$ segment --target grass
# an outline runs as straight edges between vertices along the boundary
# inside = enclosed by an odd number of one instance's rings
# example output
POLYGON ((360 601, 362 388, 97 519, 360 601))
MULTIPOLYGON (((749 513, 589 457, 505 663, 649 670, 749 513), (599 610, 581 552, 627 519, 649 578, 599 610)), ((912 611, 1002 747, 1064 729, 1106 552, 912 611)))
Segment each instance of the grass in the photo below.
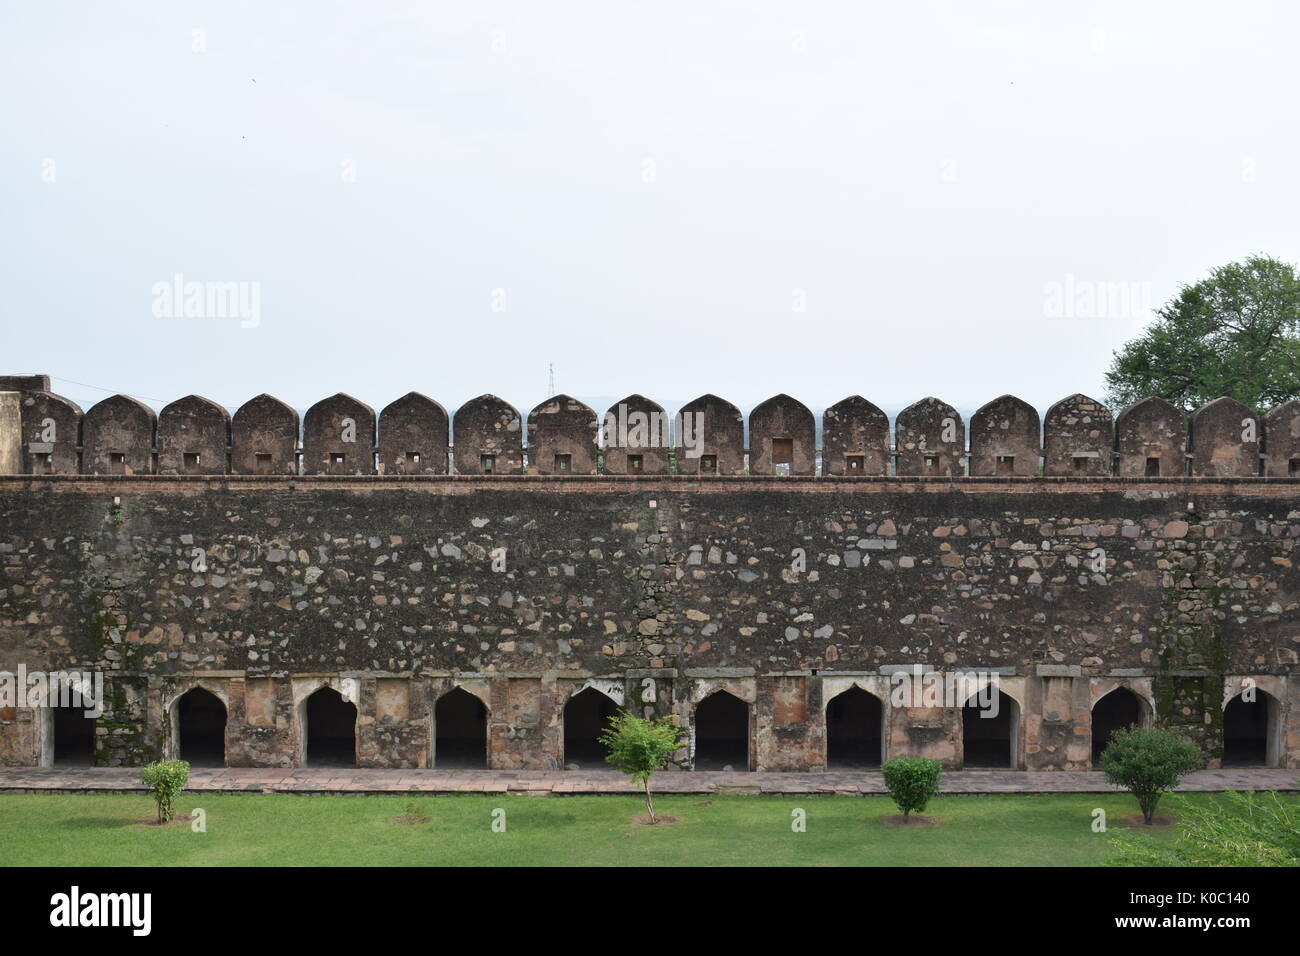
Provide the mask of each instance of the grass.
MULTIPOLYGON (((661 796, 655 808, 679 822, 652 828, 631 822, 645 807, 637 796, 534 797, 503 795, 300 796, 186 793, 176 803, 177 813, 205 810, 207 832, 193 833, 189 825, 145 826, 137 822, 155 815, 152 800, 146 795, 86 794, 0 794, 0 861, 7 865, 204 865, 916 865, 1097 865, 1107 856, 1107 835, 1092 832, 1093 808, 1104 808, 1112 832, 1138 810, 1134 799, 1124 794, 988 795, 937 797, 924 814, 940 821, 936 827, 890 827, 880 820, 899 811, 887 797, 661 796), (423 824, 394 824, 388 821, 405 815, 413 802, 431 819, 423 824), (792 832, 793 809, 806 810, 806 832, 792 832), (492 832, 493 810, 505 810, 506 832, 492 832)), ((1142 832, 1142 839, 1171 840, 1175 827, 1142 832)), ((1214 794, 1185 796, 1198 804, 1223 798, 1214 794)))

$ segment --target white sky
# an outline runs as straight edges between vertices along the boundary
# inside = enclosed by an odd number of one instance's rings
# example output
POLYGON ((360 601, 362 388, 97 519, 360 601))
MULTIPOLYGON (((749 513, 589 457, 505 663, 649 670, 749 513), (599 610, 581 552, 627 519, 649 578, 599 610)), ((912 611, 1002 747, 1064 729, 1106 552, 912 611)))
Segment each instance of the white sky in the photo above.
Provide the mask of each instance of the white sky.
POLYGON ((669 405, 712 391, 744 407, 782 390, 819 409, 855 391, 891 410, 930 393, 968 409, 1009 390, 1040 408, 1076 390, 1100 397, 1110 353, 1141 328, 1141 309, 1098 315, 1083 305, 1052 314, 1050 284, 1131 283, 1156 306, 1214 266, 1258 252, 1300 261, 1300 125, 1296 121, 1300 5, 1277 3, 677 3, 6 3, 0 6, 0 222, 3 228, 4 372, 51 372, 56 390, 88 406, 105 395, 70 379, 166 402, 195 391, 232 407, 265 390, 301 408, 342 389, 378 408, 414 388, 449 407, 489 390, 527 410, 547 396, 547 363, 555 362, 557 389, 588 400, 640 392, 669 405), (154 317, 152 287, 179 272, 189 280, 261 283, 261 321, 154 317))

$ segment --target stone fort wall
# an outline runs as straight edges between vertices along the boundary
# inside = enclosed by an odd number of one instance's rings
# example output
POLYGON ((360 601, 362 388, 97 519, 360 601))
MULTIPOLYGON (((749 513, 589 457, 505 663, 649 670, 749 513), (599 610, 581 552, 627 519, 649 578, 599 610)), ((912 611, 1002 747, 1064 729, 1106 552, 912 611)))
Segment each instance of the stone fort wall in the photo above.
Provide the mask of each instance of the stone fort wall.
MULTIPOLYGON (((1019 708, 1018 764, 1043 769, 1087 766, 1092 701, 1116 685, 1134 690, 1160 722, 1178 726, 1216 755, 1224 705, 1248 677, 1275 702, 1276 763, 1300 764, 1300 704, 1294 672, 1300 644, 1300 586, 1294 567, 1300 518, 1294 482, 1229 479, 1097 479, 471 478, 467 479, 11 476, 0 479, 0 670, 93 667, 109 675, 111 713, 99 725, 101 763, 137 763, 168 749, 172 701, 196 683, 217 692, 228 706, 227 757, 233 765, 292 765, 301 761, 301 701, 320 684, 352 679, 359 685, 358 760, 367 766, 428 766, 432 704, 454 685, 480 696, 488 710, 492 767, 557 767, 565 701, 590 684, 617 700, 677 714, 689 730, 694 706, 713 689, 727 690, 752 705, 751 763, 756 768, 802 770, 824 765, 827 696, 856 684, 884 699, 889 674, 899 667, 994 670, 1019 708), (654 702, 640 700, 651 679, 654 702)), ((887 754, 921 753, 962 765, 961 714, 953 708, 886 708, 887 754)), ((41 752, 35 713, 0 714, 5 761, 34 764, 41 752)))
MULTIPOLYGON (((1013 763, 1028 769, 1080 769, 1090 765, 1093 704, 1116 687, 1133 692, 1146 706, 1145 722, 1175 726, 1199 742, 1213 766, 1223 751, 1223 708, 1247 686, 1269 703, 1268 763, 1300 767, 1300 583, 1294 566, 1300 530, 1300 480, 1288 477, 1147 474, 1147 458, 1187 449, 1185 431, 1146 427, 1142 474, 985 475, 973 416, 968 475, 826 471, 836 448, 871 459, 869 416, 854 402, 852 430, 824 421, 821 476, 748 474, 330 475, 281 473, 156 474, 148 457, 136 473, 0 475, 0 671, 92 668, 107 675, 107 713, 95 723, 97 763, 135 764, 175 751, 175 701, 199 685, 226 704, 225 761, 234 766, 295 766, 304 760, 304 701, 322 685, 341 689, 356 706, 356 762, 367 767, 433 766, 436 703, 455 687, 481 700, 487 715, 487 765, 502 769, 562 766, 565 703, 589 687, 636 711, 674 715, 688 732, 681 765, 691 766, 700 703, 721 690, 748 704, 748 767, 769 770, 814 770, 826 766, 828 703, 853 686, 882 700, 882 756, 925 755, 962 767, 965 743, 961 707, 896 705, 888 700, 891 677, 899 668, 993 673, 1015 708, 1013 763)), ((33 765, 47 760, 48 717, 37 708, 0 708, 0 764, 33 765)), ((1225 426, 1210 431, 1214 405, 1199 413, 1203 462, 1240 464, 1285 446, 1262 418, 1251 443, 1225 426)), ((750 462, 756 440, 812 441, 785 412, 750 428, 750 462)), ((900 414, 890 455, 943 455, 900 414)), ((489 453, 510 461, 517 431, 499 405, 486 417, 502 424, 489 453)), ((78 457, 102 460, 104 445, 82 423, 78 457)), ((575 448, 565 425, 533 447, 575 448)), ((1085 470, 1094 461, 1067 442, 1065 459, 1085 470)), ((273 456, 282 430, 257 432, 273 456)), ((1195 415, 1187 471, 1198 467, 1195 415)), ((149 454, 164 460, 161 420, 149 454)), ((1129 454, 1102 433, 1100 451, 1129 454)))

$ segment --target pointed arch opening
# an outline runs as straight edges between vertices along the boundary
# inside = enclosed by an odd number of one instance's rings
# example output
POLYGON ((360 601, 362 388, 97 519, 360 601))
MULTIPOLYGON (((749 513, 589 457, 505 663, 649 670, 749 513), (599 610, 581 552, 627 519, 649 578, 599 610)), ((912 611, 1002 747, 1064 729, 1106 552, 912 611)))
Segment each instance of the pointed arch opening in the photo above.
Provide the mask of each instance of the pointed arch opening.
POLYGON ((1017 769, 1019 757, 1017 743, 1019 724, 1019 707, 1015 700, 999 689, 996 694, 978 693, 968 699, 962 709, 963 733, 963 769, 1017 769))
POLYGON ((308 698, 303 706, 305 747, 305 761, 308 766, 329 767, 356 767, 356 732, 357 708, 332 687, 321 687, 308 698))
POLYGON ((487 708, 480 699, 458 686, 445 694, 435 704, 435 741, 434 766, 443 769, 484 769, 487 765, 487 708))
POLYGON ((1140 697, 1128 688, 1118 687, 1098 699, 1092 708, 1092 766, 1100 766, 1101 756, 1116 732, 1129 727, 1143 725, 1144 703, 1140 697))
POLYGON ((588 687, 568 700, 564 708, 563 717, 563 733, 564 745, 562 765, 567 769, 609 769, 604 759, 608 751, 598 738, 606 729, 608 720, 617 714, 617 704, 607 695, 592 687, 588 687))
POLYGON ((748 771, 749 767, 750 721, 748 704, 726 691, 719 690, 709 695, 697 705, 694 722, 695 747, 694 754, 694 768, 698 770, 748 771))
POLYGON ((176 752, 179 758, 188 762, 194 767, 222 767, 226 764, 225 735, 227 720, 227 710, 225 705, 216 695, 202 687, 194 687, 181 696, 174 705, 176 752))
POLYGON ((1223 714, 1223 752, 1222 763, 1224 767, 1279 766, 1279 709, 1277 699, 1256 687, 1235 695, 1225 706, 1223 714), (1247 699, 1252 690, 1254 700, 1247 699))
POLYGON ((854 686, 832 698, 826 705, 826 735, 827 745, 826 764, 829 769, 864 769, 877 768, 881 765, 883 752, 883 707, 880 699, 859 687, 854 686))

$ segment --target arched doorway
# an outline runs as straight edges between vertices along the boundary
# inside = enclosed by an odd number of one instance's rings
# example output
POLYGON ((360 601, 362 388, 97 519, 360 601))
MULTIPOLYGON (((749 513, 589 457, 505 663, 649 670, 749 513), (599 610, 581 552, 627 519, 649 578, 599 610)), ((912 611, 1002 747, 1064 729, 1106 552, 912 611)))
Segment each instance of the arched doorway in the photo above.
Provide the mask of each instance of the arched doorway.
POLYGON ((176 740, 178 757, 196 767, 220 767, 225 765, 225 732, 227 720, 227 712, 224 703, 211 692, 201 687, 194 687, 181 696, 175 704, 176 740))
POLYGON ((435 747, 434 766, 438 768, 461 769, 484 769, 487 764, 487 708, 480 699, 458 687, 442 695, 435 707, 435 747))
POLYGON ((694 725, 695 739, 694 770, 722 770, 749 771, 749 705, 726 691, 715 691, 696 706, 694 725))
POLYGON ((593 687, 589 687, 569 699, 565 706, 563 714, 563 766, 567 769, 610 769, 604 758, 609 751, 599 740, 599 736, 608 728, 608 720, 617 714, 618 707, 611 698, 593 687))
POLYGON ((1223 766, 1276 766, 1278 761, 1277 720, 1278 712, 1277 701, 1264 691, 1253 688, 1253 700, 1247 700, 1245 693, 1238 694, 1226 704, 1223 714, 1223 766))
POLYGON ((1116 731, 1129 727, 1142 725, 1144 706, 1140 697, 1127 688, 1119 687, 1109 692, 1095 702, 1092 711, 1092 764, 1099 767, 1102 754, 1116 731))
POLYGON ((356 763, 356 731, 357 707, 352 703, 345 700, 339 692, 330 687, 321 687, 306 700, 304 707, 305 731, 305 757, 307 766, 342 767, 354 767, 356 763))
POLYGON ((859 769, 876 768, 881 765, 883 749, 883 709, 880 699, 855 685, 831 699, 826 708, 827 767, 833 769, 859 769))
POLYGON ((1016 769, 1018 761, 1016 742, 1018 730, 1018 705, 1010 696, 999 690, 994 697, 982 692, 972 696, 962 708, 963 730, 964 769, 1016 769))

